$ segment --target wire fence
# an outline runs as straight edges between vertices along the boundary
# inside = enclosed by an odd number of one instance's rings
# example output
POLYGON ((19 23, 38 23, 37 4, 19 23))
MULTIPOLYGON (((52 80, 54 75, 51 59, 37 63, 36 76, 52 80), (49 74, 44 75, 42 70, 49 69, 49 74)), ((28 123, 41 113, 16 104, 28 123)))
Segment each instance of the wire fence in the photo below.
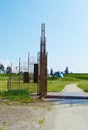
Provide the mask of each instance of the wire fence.
POLYGON ((7 89, 8 91, 13 90, 20 89, 18 90, 23 89, 27 89, 31 92, 29 93, 38 93, 39 82, 38 81, 38 66, 37 61, 34 61, 35 58, 30 58, 33 59, 29 61, 29 54, 28 57, 28 61, 22 61, 19 57, 19 64, 16 68, 17 72, 13 73, 12 67, 12 63, 11 66, 11 73, 9 74, 9 78, 7 82, 7 89))

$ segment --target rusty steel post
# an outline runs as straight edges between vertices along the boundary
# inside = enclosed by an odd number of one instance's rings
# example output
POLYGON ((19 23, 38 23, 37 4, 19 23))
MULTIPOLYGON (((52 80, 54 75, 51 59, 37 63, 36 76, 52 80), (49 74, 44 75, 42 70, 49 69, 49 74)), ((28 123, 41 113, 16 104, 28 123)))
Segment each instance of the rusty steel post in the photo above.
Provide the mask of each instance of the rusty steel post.
POLYGON ((34 64, 34 83, 38 83, 38 64, 34 64))
POLYGON ((40 48, 40 69, 39 82, 39 91, 40 97, 42 97, 46 96, 47 92, 47 59, 46 46, 45 30, 45 24, 43 24, 45 23, 41 24, 41 35, 40 48))

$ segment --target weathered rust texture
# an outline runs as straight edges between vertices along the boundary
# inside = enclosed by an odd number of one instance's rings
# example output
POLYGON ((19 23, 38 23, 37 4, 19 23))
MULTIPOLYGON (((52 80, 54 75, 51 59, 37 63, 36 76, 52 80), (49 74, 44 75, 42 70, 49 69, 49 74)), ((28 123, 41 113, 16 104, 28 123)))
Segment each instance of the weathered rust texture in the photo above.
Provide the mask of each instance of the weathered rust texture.
POLYGON ((47 92, 47 59, 46 46, 45 30, 45 24, 43 24, 45 23, 41 24, 41 35, 40 48, 40 70, 39 83, 39 89, 40 97, 42 97, 46 96, 47 92))

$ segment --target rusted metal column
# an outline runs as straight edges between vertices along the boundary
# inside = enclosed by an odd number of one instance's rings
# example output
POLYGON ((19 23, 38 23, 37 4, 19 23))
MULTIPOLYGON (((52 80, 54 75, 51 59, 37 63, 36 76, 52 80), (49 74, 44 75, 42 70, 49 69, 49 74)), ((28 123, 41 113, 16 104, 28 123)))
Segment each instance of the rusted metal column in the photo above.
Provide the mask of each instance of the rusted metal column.
POLYGON ((45 30, 45 24, 43 24, 45 23, 41 24, 41 35, 40 48, 40 69, 39 82, 39 91, 40 97, 42 97, 46 96, 47 92, 47 59, 46 46, 45 30))
POLYGON ((20 74, 21 62, 21 58, 19 58, 19 91, 20 89, 20 74))
POLYGON ((34 83, 38 83, 38 64, 34 64, 34 83))

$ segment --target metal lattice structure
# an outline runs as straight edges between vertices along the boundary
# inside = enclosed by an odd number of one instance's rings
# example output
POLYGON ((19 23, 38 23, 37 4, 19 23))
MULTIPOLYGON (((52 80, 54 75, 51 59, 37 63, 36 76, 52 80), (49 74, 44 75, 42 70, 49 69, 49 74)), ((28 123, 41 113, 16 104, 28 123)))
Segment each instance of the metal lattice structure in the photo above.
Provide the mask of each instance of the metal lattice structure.
MULTIPOLYGON (((16 71, 17 71, 14 75, 11 71, 9 78, 7 85, 7 90, 20 89, 30 89, 28 90, 32 93, 36 93, 39 94, 40 98, 46 96, 47 92, 47 59, 46 44, 45 29, 45 25, 43 22, 41 25, 41 29, 40 46, 40 52, 38 54, 37 61, 35 61, 35 58, 31 57, 29 57, 29 52, 28 55, 28 61, 22 61, 19 57, 19 64, 20 65, 16 66, 16 71)), ((12 70, 12 64, 11 66, 11 70, 12 70)))
POLYGON ((47 58, 46 45, 45 31, 45 25, 43 22, 41 25, 41 34, 40 47, 40 58, 39 69, 40 67, 39 72, 39 93, 40 97, 42 97, 46 96, 47 92, 47 58))

